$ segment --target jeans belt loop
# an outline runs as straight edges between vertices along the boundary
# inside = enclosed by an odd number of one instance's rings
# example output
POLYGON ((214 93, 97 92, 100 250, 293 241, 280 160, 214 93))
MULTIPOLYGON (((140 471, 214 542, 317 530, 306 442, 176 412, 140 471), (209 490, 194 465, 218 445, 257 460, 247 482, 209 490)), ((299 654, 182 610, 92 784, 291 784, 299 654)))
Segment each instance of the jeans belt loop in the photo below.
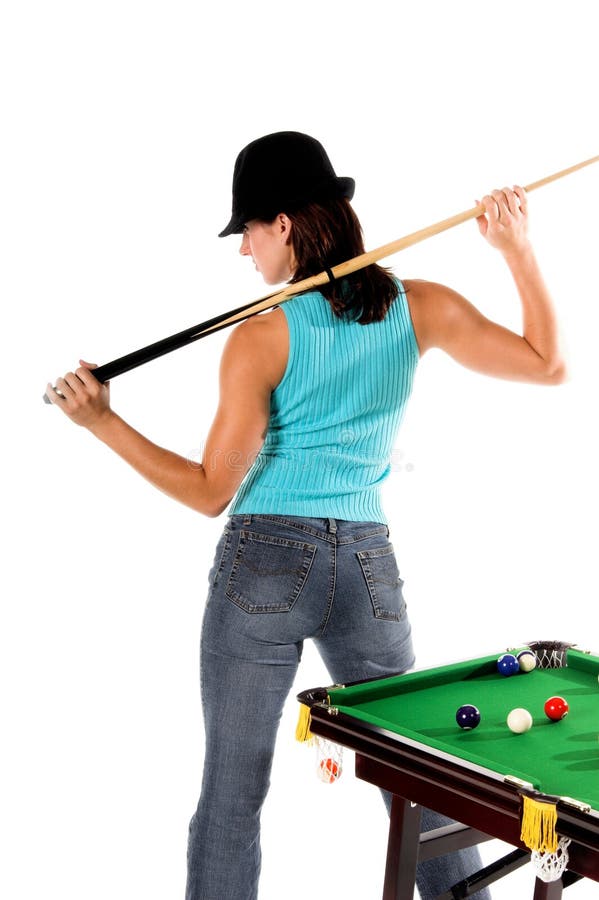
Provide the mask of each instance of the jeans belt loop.
POLYGON ((328 518, 328 524, 329 532, 333 534, 337 534, 337 525, 336 520, 332 518, 328 518))
POLYGON ((251 525, 252 518, 251 515, 245 514, 243 522, 243 526, 247 526, 251 525))

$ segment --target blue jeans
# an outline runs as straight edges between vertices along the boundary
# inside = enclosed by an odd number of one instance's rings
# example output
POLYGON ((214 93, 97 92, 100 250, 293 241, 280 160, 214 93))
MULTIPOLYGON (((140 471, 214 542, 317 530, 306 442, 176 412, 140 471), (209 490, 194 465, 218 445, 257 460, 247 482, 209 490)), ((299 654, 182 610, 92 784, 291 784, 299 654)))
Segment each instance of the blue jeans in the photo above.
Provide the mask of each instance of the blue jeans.
MULTIPOLYGON (((314 640, 334 683, 345 683, 407 670, 414 662, 410 629, 398 570, 386 525, 325 519, 236 514, 227 521, 209 577, 209 592, 202 629, 201 652, 201 684, 206 740, 203 783, 198 808, 189 825, 187 900, 256 900, 260 868, 260 812, 268 790, 274 746, 283 706, 294 681, 306 637, 314 640)), ((482 866, 477 851, 473 849, 432 860, 419 866, 418 885, 423 900, 429 900, 482 866)), ((425 809, 423 829, 437 828, 449 820, 425 809)), ((479 892, 478 898, 490 897, 488 892, 479 892)))

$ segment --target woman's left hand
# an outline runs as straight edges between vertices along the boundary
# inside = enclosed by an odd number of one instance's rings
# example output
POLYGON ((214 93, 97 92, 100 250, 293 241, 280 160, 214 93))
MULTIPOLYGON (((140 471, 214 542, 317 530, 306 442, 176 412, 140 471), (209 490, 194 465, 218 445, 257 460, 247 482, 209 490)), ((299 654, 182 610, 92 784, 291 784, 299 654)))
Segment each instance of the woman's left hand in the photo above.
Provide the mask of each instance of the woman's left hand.
POLYGON ((526 194, 523 188, 515 185, 513 189, 507 188, 493 191, 484 197, 481 203, 485 208, 485 213, 476 219, 481 233, 491 245, 505 255, 519 250, 528 245, 528 219, 526 194))
POLYGON ((48 383, 46 393, 51 402, 58 407, 76 424, 91 429, 105 418, 111 415, 109 384, 101 384, 91 373, 97 365, 80 360, 81 366, 74 372, 69 372, 63 378, 58 378, 54 387, 48 383))

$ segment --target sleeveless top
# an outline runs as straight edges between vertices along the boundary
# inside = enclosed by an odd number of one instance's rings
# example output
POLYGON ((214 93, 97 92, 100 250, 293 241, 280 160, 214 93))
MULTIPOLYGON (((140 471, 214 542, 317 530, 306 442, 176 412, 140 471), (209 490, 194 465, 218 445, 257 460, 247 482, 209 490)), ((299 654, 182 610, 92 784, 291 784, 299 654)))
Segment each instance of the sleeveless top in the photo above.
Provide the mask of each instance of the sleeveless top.
POLYGON ((293 298, 280 306, 286 316, 289 333, 289 354, 285 374, 271 396, 269 427, 263 447, 233 500, 228 514, 268 514, 378 522, 387 524, 380 500, 380 486, 389 473, 393 444, 411 391, 419 353, 403 285, 398 281, 398 294, 383 321, 365 325, 336 317, 323 295, 316 291, 293 298))

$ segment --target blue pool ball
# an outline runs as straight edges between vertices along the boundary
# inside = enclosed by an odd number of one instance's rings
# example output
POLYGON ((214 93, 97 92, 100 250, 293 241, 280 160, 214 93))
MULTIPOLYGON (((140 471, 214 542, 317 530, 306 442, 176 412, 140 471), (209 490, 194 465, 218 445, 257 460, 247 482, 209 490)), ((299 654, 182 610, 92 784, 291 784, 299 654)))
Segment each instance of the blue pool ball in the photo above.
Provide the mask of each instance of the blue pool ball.
POLYGON ((456 713, 456 722, 462 729, 469 730, 475 728, 479 725, 481 717, 477 707, 469 704, 461 706, 456 713))
POLYGON ((506 653, 499 657, 497 661, 497 669, 499 673, 505 676, 510 676, 520 671, 520 665, 518 659, 512 654, 506 653))

